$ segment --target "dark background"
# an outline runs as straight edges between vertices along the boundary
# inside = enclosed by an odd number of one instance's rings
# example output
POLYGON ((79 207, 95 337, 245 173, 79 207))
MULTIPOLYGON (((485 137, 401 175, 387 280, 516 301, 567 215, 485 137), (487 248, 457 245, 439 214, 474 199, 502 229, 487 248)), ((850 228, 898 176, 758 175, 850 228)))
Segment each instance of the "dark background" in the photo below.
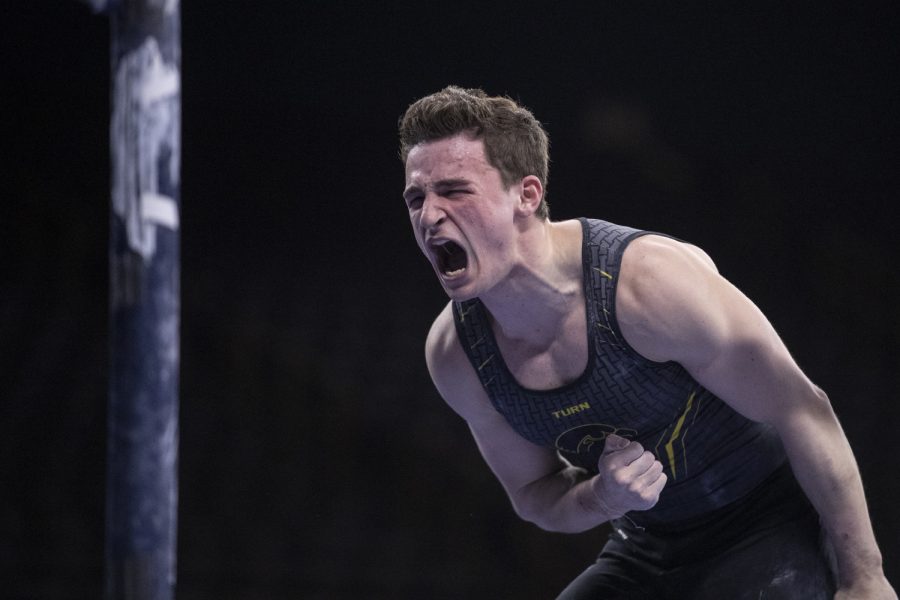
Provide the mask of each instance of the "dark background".
MULTIPOLYGON (((761 305, 809 376, 828 391, 857 454, 888 576, 900 583, 897 453, 900 315, 894 206, 898 184, 898 23, 890 3, 717 9, 709 5, 578 10, 562 3, 537 5, 496 3, 188 2, 183 5, 182 315, 179 598, 549 598, 587 565, 602 544, 603 529, 578 536, 550 535, 517 520, 459 420, 432 390, 422 357, 423 335, 446 299, 413 241, 402 199, 403 171, 396 157, 395 121, 410 102, 451 82, 512 96, 531 108, 550 132, 553 158, 549 194, 554 219, 591 216, 672 234, 706 248, 725 275, 761 305)), ((2 168, 0 345, 0 596, 16 598, 95 598, 102 594, 103 570, 106 385, 109 364, 107 310, 109 23, 79 2, 37 0, 5 6, 2 29, 2 168)))

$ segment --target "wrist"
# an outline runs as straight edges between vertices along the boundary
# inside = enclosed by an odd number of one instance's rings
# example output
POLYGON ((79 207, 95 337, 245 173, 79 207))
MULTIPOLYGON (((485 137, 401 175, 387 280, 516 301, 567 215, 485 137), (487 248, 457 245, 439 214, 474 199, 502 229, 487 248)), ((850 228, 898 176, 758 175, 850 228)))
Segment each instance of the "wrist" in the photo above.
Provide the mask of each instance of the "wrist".
POLYGON ((836 595, 834 600, 897 600, 897 595, 891 585, 883 574, 880 571, 879 574, 871 573, 864 579, 857 580, 851 584, 846 584, 843 582, 839 582, 836 595))
POLYGON ((872 581, 882 581, 884 577, 881 553, 876 550, 849 557, 845 556, 838 556, 836 563, 837 571, 836 576, 840 587, 865 587, 866 583, 872 581))
POLYGON ((607 504, 602 496, 596 489, 597 481, 597 476, 584 482, 577 491, 576 498, 579 506, 584 512, 588 513, 598 519, 598 523, 606 522, 621 517, 624 513, 614 510, 607 504))

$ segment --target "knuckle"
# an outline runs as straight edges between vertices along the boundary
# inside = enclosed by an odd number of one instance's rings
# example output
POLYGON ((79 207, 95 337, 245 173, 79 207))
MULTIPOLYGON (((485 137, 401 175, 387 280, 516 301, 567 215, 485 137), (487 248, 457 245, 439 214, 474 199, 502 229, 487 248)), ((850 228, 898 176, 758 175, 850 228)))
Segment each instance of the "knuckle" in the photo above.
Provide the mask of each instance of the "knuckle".
POLYGON ((655 490, 651 488, 647 488, 641 495, 641 498, 647 503, 651 505, 655 504, 659 497, 660 490, 655 490))
POLYGON ((619 471, 614 472, 612 478, 614 483, 621 487, 625 487, 629 485, 630 479, 624 471, 619 470, 619 471))

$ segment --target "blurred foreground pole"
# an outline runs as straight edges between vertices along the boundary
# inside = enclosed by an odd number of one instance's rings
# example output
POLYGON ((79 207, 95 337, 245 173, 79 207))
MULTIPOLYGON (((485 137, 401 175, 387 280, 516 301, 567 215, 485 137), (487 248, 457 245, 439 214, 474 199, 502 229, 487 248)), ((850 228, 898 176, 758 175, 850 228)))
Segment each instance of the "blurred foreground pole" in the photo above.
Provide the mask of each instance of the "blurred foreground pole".
POLYGON ((108 12, 111 20, 111 120, 110 345, 111 367, 108 416, 106 547, 106 597, 111 600, 168 600, 174 598, 176 567, 180 273, 179 225, 180 121, 180 0, 87 0, 96 10, 108 12))

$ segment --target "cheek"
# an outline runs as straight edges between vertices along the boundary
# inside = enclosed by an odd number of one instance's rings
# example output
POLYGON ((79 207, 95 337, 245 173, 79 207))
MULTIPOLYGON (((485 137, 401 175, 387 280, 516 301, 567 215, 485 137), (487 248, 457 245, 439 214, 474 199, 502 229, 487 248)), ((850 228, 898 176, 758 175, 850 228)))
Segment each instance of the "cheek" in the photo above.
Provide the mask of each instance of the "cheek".
POLYGON ((410 214, 410 223, 413 230, 413 234, 417 245, 422 249, 424 249, 420 229, 417 224, 418 220, 414 214, 410 214))
POLYGON ((423 239, 417 229, 414 232, 414 237, 417 245, 424 253, 425 251, 425 245, 423 239))
POLYGON ((417 241, 421 235, 420 226, 420 212, 410 212, 409 217, 410 223, 417 241))

